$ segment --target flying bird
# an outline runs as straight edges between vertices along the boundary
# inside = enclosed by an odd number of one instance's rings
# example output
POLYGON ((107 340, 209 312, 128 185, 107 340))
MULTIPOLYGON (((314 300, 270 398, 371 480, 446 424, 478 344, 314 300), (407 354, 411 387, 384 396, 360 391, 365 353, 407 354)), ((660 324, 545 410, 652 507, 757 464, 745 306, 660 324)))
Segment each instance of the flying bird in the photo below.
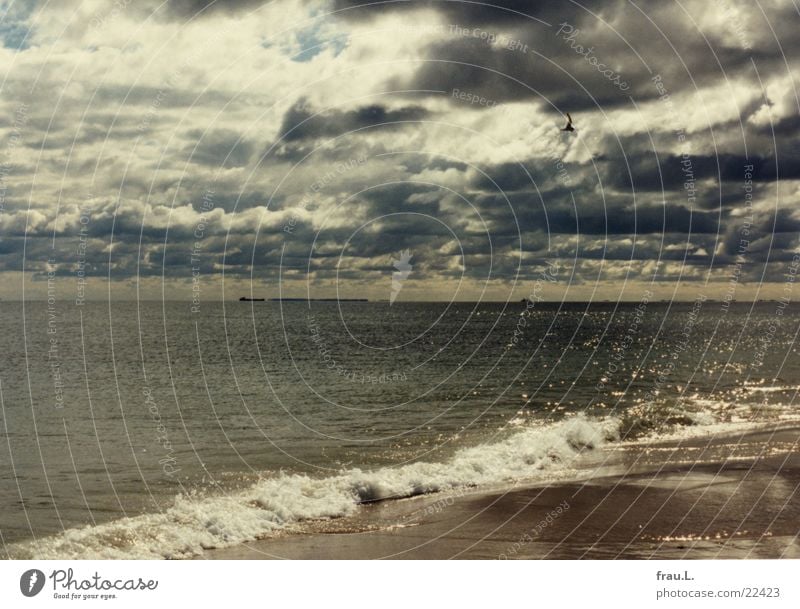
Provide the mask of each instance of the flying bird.
POLYGON ((568 120, 567 124, 563 129, 562 127, 561 131, 566 131, 571 132, 575 130, 572 124, 572 119, 569 113, 566 114, 568 120))

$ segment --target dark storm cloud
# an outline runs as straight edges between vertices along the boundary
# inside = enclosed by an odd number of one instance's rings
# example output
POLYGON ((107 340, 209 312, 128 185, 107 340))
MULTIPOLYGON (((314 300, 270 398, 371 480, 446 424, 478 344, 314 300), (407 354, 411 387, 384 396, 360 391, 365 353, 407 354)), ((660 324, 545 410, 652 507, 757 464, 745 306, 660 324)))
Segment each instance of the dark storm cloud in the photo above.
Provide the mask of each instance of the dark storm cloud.
POLYGON ((645 191, 680 190, 691 177, 696 181, 708 180, 744 183, 746 167, 752 174, 752 180, 756 182, 768 182, 780 179, 800 179, 800 164, 793 159, 783 157, 777 158, 754 155, 750 156, 728 153, 721 153, 717 155, 694 155, 682 156, 669 154, 657 156, 652 153, 648 155, 631 155, 627 160, 631 173, 619 171, 621 159, 599 159, 605 166, 605 181, 614 187, 627 190, 633 189, 645 191))
MULTIPOLYGON (((413 250, 415 274, 427 278, 433 295, 437 278, 459 276, 462 254, 468 275, 513 278, 522 259, 528 278, 541 271, 533 262, 554 254, 577 258, 585 277, 602 271, 637 278, 657 260, 671 262, 658 280, 674 280, 683 263, 696 280, 713 259, 715 271, 737 262, 743 222, 751 225, 742 278, 779 280, 799 241, 796 184, 775 185, 776 180, 800 180, 800 124, 787 80, 800 50, 791 4, 767 9, 769 25, 755 6, 730 0, 755 45, 745 49, 727 30, 699 32, 691 19, 701 22, 721 4, 612 0, 559 3, 526 0, 389 2, 334 0, 332 19, 317 7, 298 11, 296 24, 317 18, 310 38, 266 34, 272 24, 242 23, 254 51, 221 80, 191 54, 220 23, 266 5, 263 0, 147 0, 130 4, 108 21, 143 23, 142 49, 166 32, 146 30, 152 10, 156 27, 188 31, 186 64, 176 57, 169 76, 148 69, 138 80, 115 68, 137 49, 80 55, 80 61, 107 63, 111 79, 92 77, 65 89, 56 113, 46 95, 33 100, 18 158, 9 159, 9 186, 0 220, 0 269, 42 272, 42 261, 56 252, 59 276, 73 275, 78 227, 73 209, 91 188, 97 202, 88 227, 87 274, 123 279, 137 274, 187 280, 200 214, 206 214, 201 272, 276 280, 280 268, 302 279, 309 267, 316 279, 350 278, 363 284, 376 272, 387 278, 398 249, 413 250), (317 89, 308 96, 334 106, 350 95, 383 95, 367 106, 312 107, 304 97, 266 127, 269 135, 256 140, 245 128, 258 110, 293 99, 320 74, 345 74, 387 59, 372 88, 317 89), (392 35, 370 42, 366 20, 385 18, 389 28, 417 9, 435 10, 432 20, 407 19, 441 28, 408 63, 392 35), (551 160, 518 151, 532 128, 553 129, 567 110, 573 113, 578 131, 553 140, 568 163, 570 184, 561 182, 551 160), (291 52, 334 33, 350 42, 346 52, 314 55, 313 63, 287 68, 291 52), (687 202, 685 159, 679 155, 672 123, 681 123, 692 142, 689 171, 697 189, 695 203, 687 202), (457 135, 453 146, 442 129, 424 123, 430 117, 469 121, 479 130, 474 141, 457 135), (523 125, 500 125, 485 115, 503 112, 502 102, 524 102, 530 113, 523 125), (656 98, 653 75, 659 74, 677 105, 675 122, 656 98), (582 54, 587 49, 631 86, 625 90, 606 79, 582 54), (514 131, 512 147, 481 148, 476 138, 514 131), (397 153, 396 129, 406 129, 419 153, 397 153), (454 88, 495 102, 493 111, 452 96, 454 88), (753 165, 753 208, 745 207, 745 166, 753 165), (279 72, 263 89, 249 81, 267 66, 279 72), (720 118, 713 107, 724 87, 734 101, 720 118), (341 173, 336 166, 364 156, 369 163, 341 173), (570 41, 558 33, 561 23, 579 32, 570 41), (281 230, 293 210, 297 215, 291 235, 281 230), (428 89, 438 93, 392 94, 401 89, 428 89), (206 210, 204 194, 212 187, 214 210, 206 210), (54 222, 56 205, 72 224, 54 222), (36 209, 28 222, 24 212, 31 199, 36 209), (368 137, 340 137, 354 131, 368 137), (305 213, 290 209, 306 203, 305 213)), ((75 46, 42 69, 33 65, 30 74, 70 74, 81 49, 75 46)), ((13 78, 3 87, 9 101, 30 90, 30 76, 13 78)), ((63 86, 60 76, 51 80, 55 92, 63 86)), ((507 106, 515 118, 523 105, 507 106)), ((94 16, 111 15, 101 7, 94 16)))
POLYGON ((167 0, 163 11, 169 17, 182 20, 222 14, 232 14, 254 10, 260 6, 267 4, 269 0, 167 0))
MULTIPOLYGON (((441 0, 334 0, 333 4, 339 15, 344 18, 357 20, 370 19, 390 11, 404 11, 434 8, 458 23, 473 24, 518 25, 530 17, 551 21, 561 16, 561 20, 575 13, 575 6, 565 3, 555 3, 538 0, 494 0, 490 2, 456 2, 441 0)), ((613 3, 607 0, 585 0, 579 4, 589 10, 613 3)))
MULTIPOLYGON (((343 227, 320 231, 320 239, 343 244, 347 241, 347 253, 352 256, 367 257, 395 252, 401 249, 416 247, 420 249, 437 249, 442 243, 452 240, 454 232, 457 236, 460 232, 457 225, 448 225, 429 215, 421 214, 399 214, 399 215, 379 217, 374 221, 363 225, 357 228, 343 227)), ((324 255, 317 252, 318 257, 324 255)))
MULTIPOLYGON (((720 208, 727 209, 738 207, 744 207, 746 204, 745 194, 742 182, 731 181, 718 184, 713 184, 700 188, 696 192, 695 205, 702 210, 711 210, 720 208)), ((765 189, 762 185, 754 183, 752 193, 755 200, 759 198, 765 189)), ((638 192, 637 196, 648 193, 638 192)), ((653 191, 653 195, 661 191, 653 191)))
POLYGON ((483 218, 488 220, 492 233, 508 235, 521 231, 539 230, 556 234, 591 235, 635 235, 665 233, 683 233, 716 234, 720 228, 720 217, 724 220, 726 216, 716 212, 693 211, 678 203, 668 203, 664 205, 638 205, 634 207, 619 203, 609 196, 604 203, 601 196, 583 193, 573 209, 569 190, 555 189, 542 193, 541 200, 538 194, 519 192, 507 196, 513 208, 513 215, 505 196, 501 194, 476 196, 474 201, 483 218))
MULTIPOLYGON (((483 172, 475 175, 471 182, 471 186, 479 190, 491 192, 499 191, 510 192, 525 190, 535 192, 535 188, 541 188, 546 182, 556 179, 558 175, 551 161, 543 161, 539 158, 523 162, 513 163, 505 163, 483 168, 483 172)), ((564 164, 569 175, 578 175, 577 167, 564 164)))
POLYGON ((368 0, 334 0, 332 4, 333 10, 337 11, 337 17, 358 21, 369 19, 385 14, 389 11, 396 12, 400 12, 420 9, 431 5, 431 2, 419 0, 414 1, 402 0, 378 0, 371 2, 368 0))
MULTIPOLYGON (((240 211, 254 207, 266 206, 269 201, 269 210, 280 209, 284 197, 274 197, 271 192, 251 191, 239 192, 238 184, 227 189, 217 183, 215 192, 211 200, 215 209, 221 209, 228 213, 236 211, 240 211)), ((196 211, 202 211, 209 205, 202 200, 206 193, 198 191, 191 199, 190 203, 196 211)))
POLYGON ((187 146, 185 150, 191 157, 192 162, 213 167, 241 167, 247 165, 250 160, 255 149, 253 143, 243 140, 241 135, 231 130, 218 130, 206 133, 196 130, 190 132, 188 136, 197 140, 196 142, 187 146))
MULTIPOLYGON (((600 106, 606 108, 628 104, 631 93, 640 100, 655 97, 655 91, 649 79, 651 74, 624 38, 607 26, 601 28, 592 12, 598 11, 611 22, 615 13, 631 18, 633 11, 622 1, 598 1, 579 3, 557 3, 504 0, 490 3, 430 2, 391 3, 379 5, 383 11, 434 8, 441 13, 447 35, 426 49, 427 59, 410 81, 391 81, 390 87, 451 91, 455 89, 464 90, 498 102, 546 98, 550 104, 576 111, 600 106), (590 55, 617 72, 626 86, 621 88, 599 72, 588 60, 590 55), (575 31, 575 39, 566 40, 570 31, 575 31), (579 55, 590 49, 588 56, 579 55)), ((341 14, 349 18, 363 18, 377 14, 378 9, 364 6, 363 2, 336 2, 341 8, 359 6, 341 14)), ((651 38, 648 45, 658 44, 651 38)))
POLYGON ((731 218, 726 227, 726 233, 721 239, 723 246, 723 253, 727 256, 726 261, 730 262, 739 261, 743 258, 749 262, 786 259, 783 254, 792 255, 790 250, 798 248, 798 233, 800 233, 800 221, 793 215, 792 210, 783 209, 775 211, 757 211, 751 215, 731 218), (741 229, 745 226, 749 227, 747 234, 743 234, 741 229))
MULTIPOLYGON (((543 98, 554 106, 574 111, 601 106, 607 108, 630 103, 627 94, 588 65, 577 64, 577 72, 572 65, 549 61, 531 52, 525 53, 498 48, 479 38, 466 37, 449 42, 436 44, 428 49, 427 60, 409 81, 397 79, 390 82, 388 87, 399 89, 407 88, 445 92, 455 106, 464 105, 452 96, 452 91, 457 90, 480 96, 497 103, 530 99, 539 100, 543 98)), ((652 87, 643 86, 642 95, 655 96, 652 87)), ((531 44, 535 44, 536 35, 531 35, 531 44)))
POLYGON ((226 272, 248 274, 253 270, 246 270, 252 265, 265 272, 271 270, 277 272, 280 267, 289 268, 305 269, 308 263, 311 249, 310 245, 316 235, 314 228, 308 221, 297 220, 291 238, 287 239, 283 235, 268 231, 260 231, 258 235, 247 235, 243 234, 230 236, 225 243, 225 249, 217 248, 219 262, 226 264, 226 272))
POLYGON ((773 216, 765 218, 762 222, 760 228, 765 233, 796 233, 800 232, 800 219, 795 214, 793 210, 783 209, 779 209, 773 216))
POLYGON ((285 114, 280 131, 284 140, 291 141, 334 137, 357 130, 373 127, 384 129, 402 127, 403 123, 419 121, 429 116, 429 111, 420 106, 409 106, 394 110, 390 110, 383 106, 377 104, 346 111, 334 110, 319 113, 310 108, 306 100, 301 99, 285 114))
POLYGON ((358 196, 368 203, 369 210, 366 214, 370 217, 375 217, 380 215, 410 211, 435 215, 439 214, 439 199, 446 193, 436 186, 411 182, 400 182, 398 183, 390 183, 367 189, 358 196), (439 197, 429 197, 422 201, 418 200, 411 203, 410 199, 415 195, 427 194, 439 192, 439 197))
POLYGON ((644 207, 610 210, 604 214, 602 209, 595 210, 579 208, 577 220, 574 215, 560 211, 549 216, 551 231, 584 234, 615 234, 682 233, 716 233, 719 229, 719 215, 712 212, 694 212, 681 205, 671 205, 667 207, 644 207))
POLYGON ((781 118, 772 123, 765 124, 755 129, 758 134, 770 137, 776 136, 781 145, 780 148, 784 148, 787 154, 794 153, 796 156, 800 151, 800 146, 797 141, 797 136, 800 136, 800 115, 794 115, 781 118))
POLYGON ((394 2, 375 4, 349 0, 336 1, 342 18, 359 20, 397 11, 432 8, 441 13, 445 35, 426 49, 426 60, 411 79, 393 79, 388 86, 441 91, 465 90, 498 102, 546 98, 547 104, 571 110, 620 107, 630 103, 629 95, 640 103, 658 96, 651 78, 658 73, 671 93, 703 87, 716 80, 724 87, 727 79, 741 75, 756 78, 753 62, 764 72, 781 68, 792 35, 786 28, 790 11, 783 7, 787 20, 768 25, 757 12, 745 10, 740 17, 754 31, 775 28, 786 37, 786 44, 765 43, 751 48, 721 43, 713 32, 699 32, 695 26, 687 29, 671 3, 643 1, 633 6, 621 0, 563 3, 510 1, 485 3, 459 2, 394 2), (612 69, 628 86, 622 87, 600 74, 590 59, 612 69))

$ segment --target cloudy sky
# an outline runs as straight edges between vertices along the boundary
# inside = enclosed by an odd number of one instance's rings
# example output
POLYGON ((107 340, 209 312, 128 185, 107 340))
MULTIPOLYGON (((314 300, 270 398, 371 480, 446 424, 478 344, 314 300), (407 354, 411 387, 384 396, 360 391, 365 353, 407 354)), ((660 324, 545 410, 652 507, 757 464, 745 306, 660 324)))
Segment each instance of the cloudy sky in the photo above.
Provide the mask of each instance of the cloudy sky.
POLYGON ((192 298, 238 298, 241 294, 389 299, 394 262, 407 249, 412 259, 401 299, 518 299, 530 294, 548 263, 558 260, 557 282, 547 284, 546 298, 638 300, 647 288, 664 298, 722 297, 734 287, 737 299, 780 296, 800 243, 800 122, 797 86, 800 13, 792 1, 756 2, 734 0, 535 2, 367 2, 340 0, 11 0, 1 2, 0 298, 42 298, 50 285, 65 302, 73 298, 85 275, 88 297, 192 298), (568 112, 577 131, 561 132, 568 112))

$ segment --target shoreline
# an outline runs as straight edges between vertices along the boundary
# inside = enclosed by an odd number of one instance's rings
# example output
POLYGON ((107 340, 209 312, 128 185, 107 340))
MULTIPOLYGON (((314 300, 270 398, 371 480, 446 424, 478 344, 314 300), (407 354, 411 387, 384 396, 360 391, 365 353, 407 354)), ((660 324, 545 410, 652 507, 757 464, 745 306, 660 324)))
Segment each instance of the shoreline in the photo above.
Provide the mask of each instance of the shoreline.
POLYGON ((800 558, 800 500, 800 426, 661 442, 609 446, 595 475, 583 480, 525 485, 508 489, 455 491, 364 505, 356 516, 303 524, 303 533, 290 533, 220 549, 209 549, 195 559, 544 559, 637 559, 800 558))

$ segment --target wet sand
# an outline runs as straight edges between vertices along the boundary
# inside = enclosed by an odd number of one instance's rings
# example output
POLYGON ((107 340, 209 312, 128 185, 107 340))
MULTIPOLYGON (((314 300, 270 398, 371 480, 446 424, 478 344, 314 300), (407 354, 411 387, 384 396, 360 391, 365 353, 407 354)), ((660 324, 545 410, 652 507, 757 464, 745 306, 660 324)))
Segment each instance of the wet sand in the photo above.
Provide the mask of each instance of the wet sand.
POLYGON ((794 427, 724 437, 704 438, 659 444, 621 445, 592 456, 597 462, 596 470, 587 462, 589 479, 501 490, 432 495, 365 506, 356 517, 303 525, 305 534, 290 534, 218 550, 208 550, 200 559, 453 559, 617 559, 800 558, 800 428, 794 427))

